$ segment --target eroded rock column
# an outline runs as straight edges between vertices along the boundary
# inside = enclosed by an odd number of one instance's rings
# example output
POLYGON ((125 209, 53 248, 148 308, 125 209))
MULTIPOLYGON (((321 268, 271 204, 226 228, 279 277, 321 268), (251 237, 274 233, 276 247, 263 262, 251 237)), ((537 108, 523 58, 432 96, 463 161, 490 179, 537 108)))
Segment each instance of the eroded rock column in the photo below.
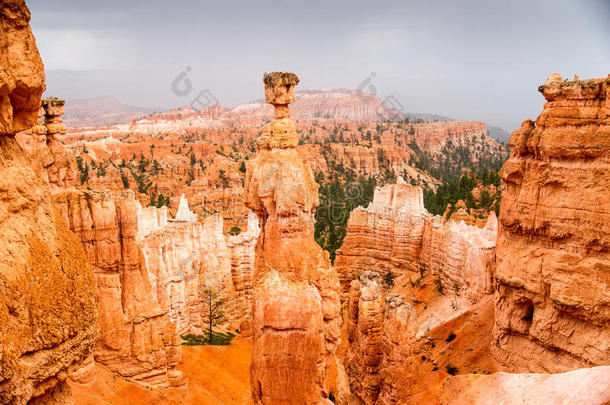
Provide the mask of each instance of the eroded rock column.
POLYGON ((610 364, 610 212, 608 203, 610 188, 610 78, 567 81, 554 73, 539 90, 547 101, 542 112, 535 122, 527 119, 510 139, 511 156, 501 170, 502 192, 496 258, 495 322, 491 353, 507 370, 519 372, 561 372, 577 368, 610 364))
POLYGON ((256 157, 248 164, 245 187, 246 204, 260 219, 261 231, 256 248, 253 301, 253 348, 251 370, 252 393, 255 404, 318 404, 331 403, 328 399, 330 388, 327 369, 335 365, 335 351, 340 339, 339 294, 339 281, 327 254, 315 243, 313 215, 318 204, 318 186, 307 163, 299 157, 295 149, 298 139, 294 122, 290 118, 289 104, 295 101, 294 88, 300 81, 294 73, 275 72, 264 76, 266 102, 275 106, 275 121, 266 127, 257 142, 258 150, 256 157))

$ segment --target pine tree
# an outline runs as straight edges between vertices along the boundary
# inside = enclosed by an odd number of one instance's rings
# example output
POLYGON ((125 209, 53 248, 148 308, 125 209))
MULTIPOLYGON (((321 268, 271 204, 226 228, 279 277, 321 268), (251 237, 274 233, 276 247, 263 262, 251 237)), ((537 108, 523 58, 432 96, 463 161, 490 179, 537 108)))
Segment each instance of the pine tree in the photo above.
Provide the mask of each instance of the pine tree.
POLYGON ((218 298, 217 293, 209 289, 205 289, 203 293, 203 317, 208 326, 208 334, 209 344, 213 343, 213 328, 226 322, 226 318, 222 309, 226 301, 224 298, 218 298))

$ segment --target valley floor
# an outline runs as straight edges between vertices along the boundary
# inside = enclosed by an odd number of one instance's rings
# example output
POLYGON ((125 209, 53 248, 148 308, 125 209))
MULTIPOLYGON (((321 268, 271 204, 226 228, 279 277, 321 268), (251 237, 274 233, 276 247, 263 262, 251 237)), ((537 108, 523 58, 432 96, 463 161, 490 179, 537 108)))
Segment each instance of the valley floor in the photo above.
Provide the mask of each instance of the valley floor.
POLYGON ((152 391, 114 375, 102 365, 96 364, 96 379, 90 384, 70 383, 76 405, 89 405, 160 404, 192 404, 223 405, 230 404, 243 405, 252 404, 249 381, 249 370, 251 351, 251 338, 235 338, 230 346, 183 346, 183 363, 177 367, 186 374, 189 382, 185 387, 168 389, 161 392, 152 391))

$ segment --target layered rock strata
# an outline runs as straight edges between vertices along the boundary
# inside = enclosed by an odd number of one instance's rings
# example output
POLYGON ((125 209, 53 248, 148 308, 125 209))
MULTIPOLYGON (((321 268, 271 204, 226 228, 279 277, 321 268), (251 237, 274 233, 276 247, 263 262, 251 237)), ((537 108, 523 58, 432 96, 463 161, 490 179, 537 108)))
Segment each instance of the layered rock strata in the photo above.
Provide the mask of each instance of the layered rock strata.
POLYGON ((330 404, 328 397, 330 391, 327 370, 336 364, 335 351, 340 341, 339 293, 339 281, 327 254, 315 243, 313 217, 318 201, 318 186, 315 182, 310 168, 298 155, 295 148, 298 142, 295 126, 291 119, 288 105, 295 100, 293 88, 298 84, 298 78, 293 73, 275 72, 264 76, 266 101, 275 107, 275 121, 265 128, 257 141, 258 151, 255 158, 248 162, 245 187, 246 205, 257 214, 261 225, 261 232, 256 248, 253 299, 253 347, 251 369, 252 396, 255 404, 330 404))
POLYGON ((29 24, 30 14, 23 0, 7 0, 0 3, 0 25, 2 40, 0 51, 0 248, 0 345, 0 402, 14 404, 39 403, 71 403, 71 394, 65 380, 91 352, 98 329, 97 295, 92 271, 82 247, 53 204, 48 186, 30 166, 14 135, 36 125, 45 84, 43 66, 29 24))
POLYGON ((543 110, 535 122, 527 119, 510 139, 511 156, 501 170, 502 190, 497 248, 496 291, 496 321, 493 334, 492 355, 510 371, 559 372, 581 367, 610 364, 610 207, 608 203, 610 196, 610 78, 566 81, 555 73, 539 89, 546 100, 543 110))
MULTIPOLYGON (((106 366, 115 373, 152 388, 160 388, 185 384, 185 380, 181 372, 175 369, 181 358, 179 334, 202 332, 202 293, 207 287, 228 300, 224 310, 232 330, 249 330, 251 323, 251 293, 254 262, 254 248, 258 235, 258 221, 252 216, 249 229, 239 235, 224 236, 222 218, 215 214, 202 222, 180 221, 168 221, 166 208, 142 207, 130 190, 121 194, 102 191, 79 191, 73 189, 55 193, 54 198, 61 212, 80 239, 93 266, 100 295, 101 329, 94 353, 94 361, 106 366)), ((90 359, 73 379, 86 383, 92 379, 93 363, 90 359)))
POLYGON ((94 351, 94 359, 118 374, 148 386, 159 387, 183 384, 183 377, 175 368, 180 360, 180 347, 175 325, 170 320, 167 310, 161 307, 153 291, 153 284, 140 247, 137 242, 139 205, 130 191, 117 196, 108 192, 67 190, 55 193, 54 199, 63 217, 80 240, 93 267, 100 298, 100 331, 94 351))
POLYGON ((16 133, 16 139, 28 158, 33 169, 53 190, 64 187, 79 185, 79 174, 76 161, 73 155, 64 148, 58 137, 66 133, 66 129, 61 117, 64 112, 64 101, 56 98, 43 99, 37 124, 28 130, 16 133))
MULTIPOLYGON (((237 330, 248 335, 251 328, 251 296, 254 261, 254 247, 259 236, 258 220, 251 214, 247 231, 237 235, 223 235, 223 218, 217 214, 208 217, 202 222, 163 222, 164 214, 162 209, 147 207, 143 212, 149 210, 161 212, 159 226, 151 227, 139 242, 151 280, 153 296, 163 310, 167 311, 179 334, 200 332, 205 323, 202 314, 203 307, 202 294, 205 289, 211 289, 227 301, 223 310, 233 331, 237 330)), ((149 215, 153 220, 153 226, 157 216, 149 215)))
POLYGON ((399 294, 391 294, 384 298, 384 291, 379 272, 367 271, 351 283, 351 290, 347 309, 347 335, 349 344, 346 359, 346 368, 351 391, 365 404, 393 404, 398 399, 409 397, 412 375, 412 363, 411 359, 417 326, 414 307, 399 294))
POLYGON ((445 223, 441 217, 431 215, 424 207, 422 188, 400 183, 383 186, 375 190, 373 202, 366 208, 359 207, 352 212, 348 221, 346 235, 343 245, 337 252, 335 265, 341 281, 343 297, 347 297, 350 282, 359 277, 365 270, 372 270, 384 275, 391 273, 395 276, 430 271, 437 276, 444 287, 452 291, 457 290, 464 291, 472 302, 478 301, 483 295, 492 291, 490 264, 493 258, 497 228, 497 218, 492 214, 483 229, 460 222, 449 221, 445 223))

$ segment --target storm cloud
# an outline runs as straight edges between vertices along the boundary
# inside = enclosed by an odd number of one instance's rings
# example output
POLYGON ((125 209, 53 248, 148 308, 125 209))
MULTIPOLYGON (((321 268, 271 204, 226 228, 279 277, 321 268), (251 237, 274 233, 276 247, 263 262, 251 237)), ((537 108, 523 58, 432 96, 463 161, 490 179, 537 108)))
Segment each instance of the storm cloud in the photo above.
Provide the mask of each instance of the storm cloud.
POLYGON ((581 78, 604 77, 610 72, 610 0, 422 1, 310 1, 292 2, 279 0, 231 2, 173 1, 108 1, 31 0, 32 25, 47 72, 47 94, 67 98, 83 98, 112 95, 129 104, 147 107, 170 108, 187 104, 191 101, 172 92, 171 81, 182 72, 187 72, 195 90, 209 89, 222 105, 232 106, 262 97, 262 72, 287 69, 296 72, 301 79, 300 89, 355 88, 374 71, 374 87, 381 97, 394 96, 407 111, 433 113, 460 119, 482 120, 512 132, 524 118, 536 118, 544 98, 535 90, 550 74, 557 72, 568 78, 577 73, 581 78))

